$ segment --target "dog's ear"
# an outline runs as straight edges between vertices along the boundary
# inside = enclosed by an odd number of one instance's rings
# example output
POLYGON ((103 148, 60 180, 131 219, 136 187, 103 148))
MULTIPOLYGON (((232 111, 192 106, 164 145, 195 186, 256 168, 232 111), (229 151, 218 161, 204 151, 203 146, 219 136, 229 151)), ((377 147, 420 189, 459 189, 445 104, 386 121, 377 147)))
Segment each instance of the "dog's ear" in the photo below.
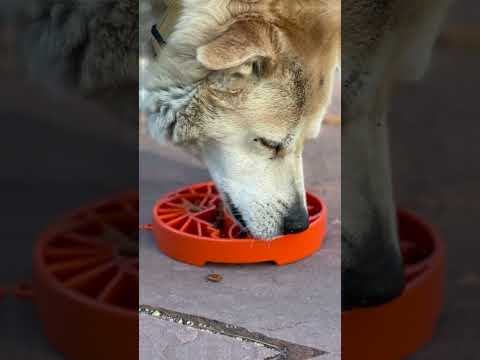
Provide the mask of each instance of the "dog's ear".
POLYGON ((274 35, 274 31, 270 26, 254 22, 246 21, 242 21, 233 24, 227 31, 211 42, 197 49, 197 60, 208 69, 216 71, 229 69, 237 67, 249 62, 257 58, 273 58, 275 53, 272 39, 274 35))

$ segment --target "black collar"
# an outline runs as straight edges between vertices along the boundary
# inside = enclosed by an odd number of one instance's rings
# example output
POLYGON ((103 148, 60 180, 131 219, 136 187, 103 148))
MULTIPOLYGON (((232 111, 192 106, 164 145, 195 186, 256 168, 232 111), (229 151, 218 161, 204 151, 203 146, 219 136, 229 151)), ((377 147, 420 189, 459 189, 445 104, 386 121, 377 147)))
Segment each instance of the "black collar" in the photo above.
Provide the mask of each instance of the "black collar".
POLYGON ((153 36, 159 44, 161 46, 167 45, 166 44, 166 42, 160 33, 158 29, 156 24, 154 24, 151 29, 151 32, 153 36))

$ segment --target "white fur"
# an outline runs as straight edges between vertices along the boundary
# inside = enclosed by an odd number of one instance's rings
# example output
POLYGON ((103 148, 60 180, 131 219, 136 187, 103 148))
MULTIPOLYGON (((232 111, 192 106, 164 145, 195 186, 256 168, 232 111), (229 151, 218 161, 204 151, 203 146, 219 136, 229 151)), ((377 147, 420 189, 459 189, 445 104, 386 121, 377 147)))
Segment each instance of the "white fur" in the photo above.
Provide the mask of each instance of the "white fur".
POLYGON ((168 137, 170 131, 176 120, 177 114, 186 108, 191 101, 197 89, 194 85, 190 86, 178 87, 174 86, 164 89, 157 89, 153 91, 142 89, 140 91, 141 104, 143 105, 142 111, 146 113, 148 117, 148 128, 151 136, 159 142, 164 142, 168 137))

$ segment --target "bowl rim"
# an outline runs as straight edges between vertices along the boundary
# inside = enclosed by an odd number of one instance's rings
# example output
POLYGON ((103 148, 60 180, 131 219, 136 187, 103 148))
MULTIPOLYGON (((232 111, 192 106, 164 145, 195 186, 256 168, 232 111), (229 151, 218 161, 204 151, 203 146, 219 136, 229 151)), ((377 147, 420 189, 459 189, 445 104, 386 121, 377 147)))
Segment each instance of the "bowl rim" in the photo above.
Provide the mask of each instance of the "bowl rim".
POLYGON ((364 312, 370 309, 377 311, 383 308, 389 308, 393 306, 398 306, 398 302, 409 297, 411 290, 422 286, 430 279, 440 262, 442 262, 445 256, 446 248, 445 244, 443 240, 435 229, 411 211, 404 209, 398 209, 397 214, 400 222, 402 218, 403 218, 421 228, 427 235, 432 242, 433 248, 431 252, 423 259, 419 262, 407 267, 413 267, 413 266, 424 269, 412 279, 408 281, 402 294, 398 297, 387 303, 371 307, 355 307, 352 309, 342 311, 342 316, 348 316, 357 312, 364 312))
MULTIPOLYGON (((169 197, 178 195, 182 192, 194 188, 206 186, 211 186, 215 187, 214 181, 206 181, 182 187, 174 191, 165 194, 160 199, 156 201, 151 212, 154 226, 158 226, 182 237, 187 237, 193 240, 218 243, 222 242, 233 243, 258 242, 266 242, 263 240, 248 238, 239 239, 233 238, 215 238, 190 234, 186 232, 183 232, 164 222, 159 219, 157 211, 160 206, 167 201, 169 197)), ((306 191, 307 196, 312 198, 320 205, 320 211, 316 214, 310 217, 311 219, 309 227, 306 231, 308 231, 312 228, 315 228, 322 225, 326 221, 327 211, 326 205, 322 198, 308 191, 306 191)), ((276 242, 282 240, 287 237, 293 235, 283 235, 272 238, 269 242, 276 242)), ((199 219, 198 221, 211 225, 206 221, 199 219)), ((212 196, 220 196, 216 194, 212 196)), ((293 234, 294 236, 298 234, 293 234)))
POLYGON ((77 303, 112 314, 132 320, 138 318, 138 310, 125 308, 114 304, 102 303, 82 293, 66 287, 48 270, 44 260, 43 253, 46 244, 55 236, 65 231, 69 227, 74 226, 75 221, 74 217, 86 211, 91 211, 96 208, 114 203, 124 202, 130 199, 134 199, 139 192, 129 191, 113 195, 99 201, 93 201, 58 218, 47 227, 38 237, 33 253, 33 270, 32 295, 34 300, 36 300, 35 288, 40 285, 38 283, 40 277, 44 287, 47 286, 52 290, 62 295, 71 299, 77 303))

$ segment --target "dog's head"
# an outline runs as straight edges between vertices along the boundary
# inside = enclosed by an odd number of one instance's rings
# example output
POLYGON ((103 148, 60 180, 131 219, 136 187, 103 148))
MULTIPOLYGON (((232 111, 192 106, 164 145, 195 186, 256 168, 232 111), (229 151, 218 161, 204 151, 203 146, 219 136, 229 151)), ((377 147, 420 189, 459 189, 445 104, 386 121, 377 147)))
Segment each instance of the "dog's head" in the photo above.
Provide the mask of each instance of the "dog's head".
POLYGON ((300 17, 294 21, 280 21, 276 24, 256 19, 244 19, 232 22, 220 34, 195 48, 195 66, 205 73, 199 80, 190 84, 143 90, 144 110, 148 113, 150 133, 156 138, 165 139, 190 150, 206 164, 231 214, 255 237, 267 239, 286 233, 295 233, 306 229, 308 222, 303 174, 302 153, 306 141, 317 136, 332 90, 332 78, 338 59, 339 26, 335 29, 332 21, 322 22, 320 17, 304 19, 300 17))

